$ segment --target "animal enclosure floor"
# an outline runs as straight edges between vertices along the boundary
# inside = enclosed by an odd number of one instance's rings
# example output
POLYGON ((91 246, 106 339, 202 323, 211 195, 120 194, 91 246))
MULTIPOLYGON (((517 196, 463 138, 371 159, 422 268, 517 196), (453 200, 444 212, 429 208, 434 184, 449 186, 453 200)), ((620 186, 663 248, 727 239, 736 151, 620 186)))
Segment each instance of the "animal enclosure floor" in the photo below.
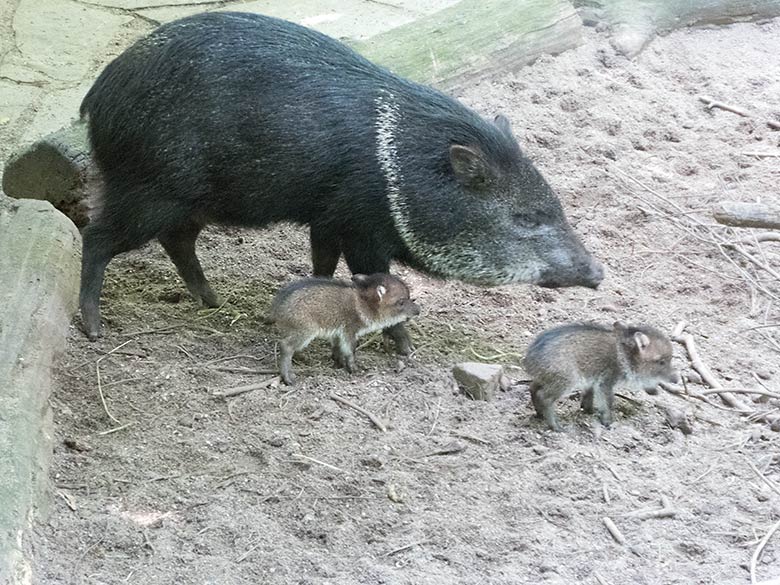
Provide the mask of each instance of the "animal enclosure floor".
MULTIPOLYGON (((764 121, 780 116, 780 22, 681 31, 655 41, 633 62, 615 56, 606 37, 591 32, 581 48, 463 90, 458 97, 485 115, 507 114, 523 147, 558 192, 577 230, 609 272, 600 290, 547 290, 526 286, 483 288, 439 282, 398 267, 424 312, 410 327, 417 349, 409 360, 385 354, 377 336, 363 340, 355 376, 332 368, 328 346, 314 342, 296 361, 297 387, 270 386, 225 399, 214 394, 272 377, 251 371, 275 368, 275 333, 261 321, 276 288, 309 272, 307 233, 290 225, 259 232, 211 228, 198 242, 206 273, 226 302, 219 310, 199 311, 156 243, 110 264, 103 300, 105 332, 92 344, 73 326, 67 353, 60 362, 52 404, 56 429, 51 485, 54 497, 50 517, 36 526, 33 550, 40 584, 523 584, 748 584, 749 563, 758 542, 780 518, 780 498, 749 467, 780 486, 780 436, 763 423, 750 423, 711 395, 714 405, 665 393, 618 398, 614 428, 605 431, 570 398, 557 407, 566 433, 550 433, 535 419, 520 369, 508 368, 514 385, 491 402, 471 402, 457 391, 450 373, 451 364, 469 359, 516 365, 532 336, 548 326, 575 320, 647 322, 668 332, 686 320, 702 357, 727 388, 780 391, 780 313, 778 280, 732 251, 720 251, 693 222, 712 224, 711 212, 720 200, 777 201, 780 158, 748 156, 745 152, 778 152, 780 132, 769 130, 764 121), (755 119, 703 107, 701 94, 753 111, 755 119), (390 428, 381 433, 364 415, 329 398, 334 392, 379 416, 390 428), (669 407, 690 415, 694 432, 687 436, 666 424, 669 407), (659 508, 664 497, 676 511, 673 517, 641 519, 631 512, 659 508), (617 544, 604 525, 609 516, 627 541, 617 544)), ((779 535, 769 542, 756 568, 759 580, 780 576, 779 535)), ((780 242, 765 242, 759 250, 748 242, 745 246, 765 266, 780 267, 780 242)), ((778 410, 779 400, 739 395, 757 411, 778 410)), ((675 344, 677 366, 691 373, 683 348, 675 344)), ((706 391, 700 384, 688 383, 690 392, 706 391)))

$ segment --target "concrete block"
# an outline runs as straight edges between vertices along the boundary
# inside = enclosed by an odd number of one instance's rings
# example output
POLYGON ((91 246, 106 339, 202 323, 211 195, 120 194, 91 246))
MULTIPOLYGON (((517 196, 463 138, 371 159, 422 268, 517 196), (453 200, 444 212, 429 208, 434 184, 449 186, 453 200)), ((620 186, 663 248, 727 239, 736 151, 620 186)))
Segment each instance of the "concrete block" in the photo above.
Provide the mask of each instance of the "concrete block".
POLYGON ((501 379, 503 376, 503 367, 499 365, 474 362, 465 362, 456 365, 453 369, 453 374, 461 390, 473 399, 489 401, 493 399, 499 387, 501 379))

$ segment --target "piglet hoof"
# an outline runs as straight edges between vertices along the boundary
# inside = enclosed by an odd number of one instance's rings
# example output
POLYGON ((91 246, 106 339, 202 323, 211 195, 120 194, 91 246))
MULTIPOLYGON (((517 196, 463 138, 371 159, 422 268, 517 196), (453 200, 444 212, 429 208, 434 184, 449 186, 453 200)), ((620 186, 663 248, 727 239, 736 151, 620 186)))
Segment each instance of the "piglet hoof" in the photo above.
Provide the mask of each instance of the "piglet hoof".
POLYGON ((604 428, 609 429, 611 426, 613 422, 612 417, 610 414, 603 414, 603 413, 599 415, 599 419, 604 428))
POLYGON ((413 347, 411 339, 403 323, 399 323, 383 331, 385 337, 389 336, 395 343, 396 352, 400 355, 407 356, 411 354, 413 350, 413 347))
POLYGON ((383 333, 383 348, 388 353, 393 353, 391 342, 393 342, 395 346, 395 353, 402 356, 409 356, 412 352, 414 348, 407 332, 403 328, 399 333, 393 328, 383 333))
POLYGON ((282 380, 286 385, 291 386, 295 384, 296 382, 296 378, 295 374, 291 373, 282 373, 281 376, 282 380))

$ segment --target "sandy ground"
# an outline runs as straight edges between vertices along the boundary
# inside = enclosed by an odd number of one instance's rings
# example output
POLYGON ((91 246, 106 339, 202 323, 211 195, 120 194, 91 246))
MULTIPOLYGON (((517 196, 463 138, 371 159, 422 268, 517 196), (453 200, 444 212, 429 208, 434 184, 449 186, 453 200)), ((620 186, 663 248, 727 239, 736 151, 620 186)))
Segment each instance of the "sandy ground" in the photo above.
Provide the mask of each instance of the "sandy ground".
MULTIPOLYGON (((54 398, 56 443, 51 481, 56 501, 49 520, 37 526, 33 546, 39 583, 96 584, 538 584, 740 584, 749 582, 748 566, 758 541, 780 518, 780 498, 750 470, 749 463, 780 485, 780 435, 726 410, 666 393, 618 399, 615 426, 606 432, 571 399, 558 407, 566 433, 548 433, 535 418, 519 369, 508 369, 516 383, 493 402, 472 402, 457 392, 449 370, 454 363, 477 356, 516 365, 532 335, 551 325, 576 320, 648 322, 669 332, 679 320, 687 321, 703 357, 728 388, 780 390, 780 335, 776 328, 750 329, 778 322, 778 282, 736 256, 719 253, 707 230, 685 231, 695 220, 711 224, 710 211, 720 199, 776 200, 780 159, 744 156, 743 151, 777 151, 780 133, 769 130, 761 120, 780 117, 780 22, 682 31, 655 41, 634 63, 615 56, 604 37, 591 32, 585 46, 556 58, 547 57, 517 74, 468 88, 459 97, 485 115, 507 114, 522 144, 560 194, 578 232, 610 271, 600 290, 544 290, 522 286, 485 289, 435 281, 398 267, 425 311, 411 328, 418 349, 410 360, 385 354, 375 337, 358 354, 360 371, 352 377, 331 368, 327 346, 315 342, 297 361, 298 387, 269 387, 225 400, 213 393, 270 377, 251 371, 274 368, 274 332, 260 321, 276 288, 309 272, 306 233, 292 226, 259 232, 213 229, 202 236, 199 249, 208 275, 229 302, 217 311, 198 311, 157 244, 119 258, 109 268, 104 297, 105 336, 89 344, 74 325, 54 398), (696 96, 703 93, 757 112, 754 120, 703 107, 696 96), (381 434, 365 417, 328 399, 334 391, 382 417, 391 427, 381 434), (686 436, 666 423, 667 408, 683 411, 693 420, 693 434, 686 436), (663 497, 676 509, 674 517, 641 520, 630 512, 659 508, 663 497), (609 516, 625 535, 626 546, 613 541, 602 522, 609 516)), ((770 541, 756 570, 759 580, 780 576, 780 537, 770 541)), ((780 244, 770 242, 749 251, 777 270, 780 244)), ((740 397, 758 411, 779 409, 777 399, 761 403, 740 397)), ((690 372, 682 347, 675 348, 679 367, 690 372)))

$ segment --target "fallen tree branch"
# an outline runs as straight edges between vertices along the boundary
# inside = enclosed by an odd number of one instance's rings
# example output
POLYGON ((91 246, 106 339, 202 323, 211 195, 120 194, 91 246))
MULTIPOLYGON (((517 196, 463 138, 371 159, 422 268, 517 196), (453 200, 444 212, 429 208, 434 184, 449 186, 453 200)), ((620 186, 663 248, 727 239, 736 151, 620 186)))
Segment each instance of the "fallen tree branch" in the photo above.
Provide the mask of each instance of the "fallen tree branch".
MULTIPOLYGON (((686 326, 686 322, 680 322, 675 328, 671 336, 672 341, 682 344, 685 348, 690 360, 692 368, 699 373, 703 382, 709 386, 712 390, 716 390, 722 401, 741 415, 749 417, 756 422, 761 421, 771 424, 780 419, 780 417, 770 412, 763 413, 751 408, 740 400, 731 392, 723 386, 702 360, 698 352, 692 335, 688 333, 683 333, 686 326)), ((699 395, 700 398, 714 406, 705 395, 699 395)))
POLYGON ((713 212, 713 217, 718 223, 734 227, 747 227, 771 229, 780 229, 780 210, 776 207, 763 204, 733 201, 722 201, 718 209, 713 212))

